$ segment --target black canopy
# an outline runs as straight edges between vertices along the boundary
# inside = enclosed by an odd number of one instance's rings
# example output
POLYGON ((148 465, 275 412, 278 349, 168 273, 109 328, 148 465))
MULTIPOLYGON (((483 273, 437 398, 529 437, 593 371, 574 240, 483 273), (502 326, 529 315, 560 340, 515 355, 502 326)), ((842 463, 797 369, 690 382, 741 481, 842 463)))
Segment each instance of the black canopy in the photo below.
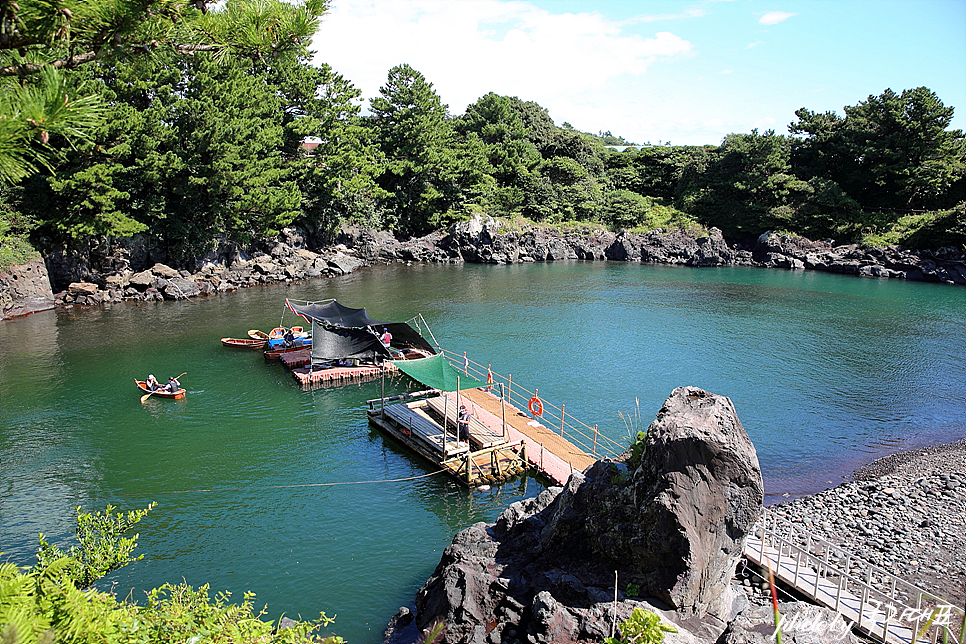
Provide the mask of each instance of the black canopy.
POLYGON ((382 345, 379 337, 385 328, 392 336, 391 348, 396 349, 417 348, 434 355, 435 350, 420 334, 405 322, 393 323, 376 321, 369 317, 364 309, 355 309, 343 306, 334 300, 322 303, 311 303, 300 305, 286 299, 286 305, 294 312, 312 324, 312 358, 314 362, 353 358, 372 360, 378 357, 391 358, 391 352, 382 345))
POLYGON ((334 300, 322 303, 309 303, 302 305, 295 304, 286 298, 286 305, 295 313, 311 323, 313 321, 331 326, 347 328, 360 328, 380 326, 385 325, 386 323, 370 319, 365 309, 356 309, 344 306, 334 300))

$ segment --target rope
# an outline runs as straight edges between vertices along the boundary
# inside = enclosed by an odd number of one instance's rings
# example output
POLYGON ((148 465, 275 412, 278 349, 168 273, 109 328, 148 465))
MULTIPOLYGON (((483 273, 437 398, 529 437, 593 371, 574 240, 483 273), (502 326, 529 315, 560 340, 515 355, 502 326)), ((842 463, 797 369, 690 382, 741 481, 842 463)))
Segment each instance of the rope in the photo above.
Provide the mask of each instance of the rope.
POLYGON ((377 483, 383 483, 402 482, 431 477, 447 471, 445 468, 428 474, 394 479, 343 482, 303 484, 281 485, 274 485, 254 487, 244 487, 197 489, 160 492, 156 494, 179 494, 201 492, 249 491, 256 490, 298 488, 318 487, 322 487, 346 485, 355 485, 377 483))

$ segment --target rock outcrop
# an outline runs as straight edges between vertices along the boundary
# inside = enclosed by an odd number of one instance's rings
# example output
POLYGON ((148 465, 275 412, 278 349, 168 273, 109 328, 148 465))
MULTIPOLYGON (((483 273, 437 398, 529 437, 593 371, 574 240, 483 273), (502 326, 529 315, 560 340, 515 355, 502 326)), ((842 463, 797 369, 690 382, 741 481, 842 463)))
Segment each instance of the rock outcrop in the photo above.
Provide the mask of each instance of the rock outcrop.
POLYGON ((21 265, 14 266, 5 271, 0 271, 0 320, 54 308, 55 303, 46 266, 43 260, 38 258, 21 265))
POLYGON ((746 536, 761 512, 763 489, 756 453, 729 399, 690 386, 675 389, 648 430, 639 455, 629 454, 622 460, 600 460, 583 473, 574 473, 564 488, 550 488, 537 497, 512 504, 493 525, 478 523, 458 533, 416 599, 418 627, 425 628, 438 619, 446 623, 445 643, 475 643, 513 641, 566 643, 603 640, 615 617, 625 619, 640 602, 626 596, 629 588, 655 606, 670 609, 677 620, 697 620, 719 634, 731 616, 733 595, 730 582, 746 536), (620 600, 614 603, 615 575, 620 600))

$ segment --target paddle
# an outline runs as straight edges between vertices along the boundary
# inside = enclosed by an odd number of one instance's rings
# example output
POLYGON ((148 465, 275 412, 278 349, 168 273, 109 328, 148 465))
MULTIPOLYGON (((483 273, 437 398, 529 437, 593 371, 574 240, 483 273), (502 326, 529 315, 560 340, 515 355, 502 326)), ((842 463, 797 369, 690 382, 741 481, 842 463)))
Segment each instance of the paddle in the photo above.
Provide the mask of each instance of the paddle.
MULTIPOLYGON (((155 391, 151 391, 140 398, 141 403, 144 403, 149 397, 155 393, 155 391)), ((182 373, 174 379, 177 379, 185 375, 186 375, 187 371, 182 373)))

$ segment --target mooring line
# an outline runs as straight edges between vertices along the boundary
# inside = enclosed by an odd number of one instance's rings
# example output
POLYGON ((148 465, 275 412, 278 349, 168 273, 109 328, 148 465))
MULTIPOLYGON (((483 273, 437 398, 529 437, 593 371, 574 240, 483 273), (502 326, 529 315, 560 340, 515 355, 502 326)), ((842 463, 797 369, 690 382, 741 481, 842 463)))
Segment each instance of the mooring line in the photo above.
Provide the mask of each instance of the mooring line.
POLYGON ((157 495, 190 493, 197 492, 249 491, 254 490, 276 489, 332 486, 347 485, 354 485, 378 483, 403 482, 434 476, 441 473, 446 472, 445 468, 432 473, 404 478, 376 480, 323 483, 261 486, 255 487, 244 487, 197 489, 160 492, 156 492, 157 495))

